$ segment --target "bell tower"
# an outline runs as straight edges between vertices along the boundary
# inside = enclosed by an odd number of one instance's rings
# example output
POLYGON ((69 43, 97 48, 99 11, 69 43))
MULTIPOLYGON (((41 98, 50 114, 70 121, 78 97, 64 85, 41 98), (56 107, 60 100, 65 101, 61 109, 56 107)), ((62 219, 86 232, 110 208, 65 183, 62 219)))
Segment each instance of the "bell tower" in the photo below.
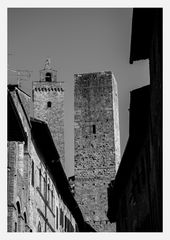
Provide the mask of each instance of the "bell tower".
POLYGON ((52 70, 51 64, 51 60, 48 58, 45 62, 44 67, 41 71, 40 69, 40 82, 57 82, 57 71, 53 69, 52 70))
POLYGON ((51 59, 47 59, 44 64, 44 68, 40 70, 40 76, 39 81, 33 81, 32 93, 33 97, 33 113, 34 117, 43 121, 47 122, 48 125, 56 147, 59 153, 61 162, 64 169, 65 162, 64 145, 64 95, 63 82, 57 80, 57 71, 51 67, 51 59))

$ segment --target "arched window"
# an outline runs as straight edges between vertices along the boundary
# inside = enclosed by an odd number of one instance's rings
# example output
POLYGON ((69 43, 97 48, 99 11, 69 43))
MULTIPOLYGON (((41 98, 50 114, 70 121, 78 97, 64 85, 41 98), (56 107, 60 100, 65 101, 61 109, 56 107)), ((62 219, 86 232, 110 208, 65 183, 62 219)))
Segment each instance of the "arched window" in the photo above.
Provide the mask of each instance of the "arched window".
POLYGON ((41 223, 39 221, 38 226, 38 232, 41 232, 41 223))
POLYGON ((51 190, 51 208, 53 211, 54 199, 53 190, 51 190))
POLYGON ((31 171, 31 183, 34 188, 34 162, 32 160, 31 171))
POLYGON ((56 205, 56 227, 58 230, 58 207, 56 205))
POLYGON ((27 223, 27 219, 25 211, 24 213, 24 219, 25 225, 27 223))
POLYGON ((25 228, 25 232, 27 232, 27 219, 26 212, 24 212, 24 218, 25 228))
POLYGON ((17 232, 21 232, 21 220, 20 215, 21 217, 21 211, 20 204, 17 200, 16 207, 17 205, 17 232))
POLYGON ((52 76, 50 72, 47 72, 45 76, 45 79, 47 82, 51 82, 52 80, 52 76))
POLYGON ((41 180, 42 176, 41 173, 41 169, 39 169, 39 189, 41 193, 41 180))
POLYGON ((50 204, 50 186, 48 182, 48 204, 50 204))
POLYGON ((17 222, 15 222, 14 229, 15 227, 14 231, 17 232, 17 222))
POLYGON ((46 177, 44 177, 44 198, 47 199, 47 186, 46 177))

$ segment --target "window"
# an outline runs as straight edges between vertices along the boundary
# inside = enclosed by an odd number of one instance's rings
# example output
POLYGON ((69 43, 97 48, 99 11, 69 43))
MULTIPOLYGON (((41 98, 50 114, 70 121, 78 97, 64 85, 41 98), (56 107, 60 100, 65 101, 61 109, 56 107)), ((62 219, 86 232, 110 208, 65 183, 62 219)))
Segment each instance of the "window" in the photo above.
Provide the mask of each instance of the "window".
POLYGON ((32 160, 32 168, 31 181, 32 186, 34 186, 34 162, 32 160))
POLYGON ((45 80, 48 82, 51 82, 52 81, 52 77, 50 72, 47 72, 45 76, 45 80))
POLYGON ((77 223, 76 226, 76 232, 79 232, 77 223))
POLYGON ((63 228, 63 212, 61 208, 60 211, 60 224, 63 228))
POLYGON ((38 232, 41 232, 41 223, 39 221, 38 228, 38 232))
POLYGON ((47 108, 51 108, 51 104, 52 105, 51 101, 48 101, 47 104, 47 108))
POLYGON ((41 169, 39 169, 39 189, 41 193, 41 169))
POLYGON ((47 193, 46 184, 46 178, 44 176, 44 197, 46 200, 46 191, 47 193))
POLYGON ((56 227, 58 230, 58 207, 56 205, 56 227))
POLYGON ((67 232, 67 217, 65 215, 65 232, 67 232))
POLYGON ((21 232, 21 218, 20 220, 21 212, 20 203, 18 202, 16 203, 17 209, 17 222, 16 227, 17 225, 17 231, 20 232, 21 232))
POLYGON ((15 230, 13 231, 17 232, 17 222, 15 222, 15 230))
POLYGON ((51 192, 51 208, 53 211, 53 197, 54 199, 53 193, 53 189, 51 192))
POLYGON ((48 202, 50 205, 50 185, 48 183, 48 202))
POLYGON ((27 223, 27 219, 25 211, 24 213, 24 219, 25 225, 27 223))
POLYGON ((61 221, 61 216, 62 212, 61 214, 61 208, 60 210, 60 226, 62 226, 61 221))
POLYGON ((24 212, 24 218, 25 228, 25 232, 27 232, 27 219, 26 212, 24 212))
POLYGON ((93 134, 96 134, 96 125, 92 125, 93 130, 93 134))

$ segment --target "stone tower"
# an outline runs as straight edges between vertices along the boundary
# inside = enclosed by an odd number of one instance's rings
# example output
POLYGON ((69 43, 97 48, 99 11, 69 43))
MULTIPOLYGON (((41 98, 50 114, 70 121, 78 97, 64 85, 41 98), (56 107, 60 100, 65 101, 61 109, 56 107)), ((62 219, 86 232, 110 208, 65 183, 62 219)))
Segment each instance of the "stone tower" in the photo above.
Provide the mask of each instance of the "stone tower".
POLYGON ((75 96, 74 107, 75 114, 74 117, 74 131, 75 135, 74 139, 75 149, 75 197, 86 221, 97 231, 115 231, 115 225, 110 223, 106 215, 108 210, 107 187, 111 180, 114 180, 115 176, 120 160, 119 120, 118 115, 118 102, 117 85, 114 77, 111 72, 99 72, 95 73, 79 74, 74 75, 75 81, 74 98, 75 96))
POLYGON ((33 84, 33 113, 35 118, 42 120, 48 123, 54 142, 59 153, 61 162, 64 169, 65 162, 64 145, 64 92, 62 84, 62 82, 57 81, 57 71, 53 69, 52 69, 50 61, 50 59, 47 59, 44 66, 44 69, 40 70, 40 77, 39 81, 34 81, 33 84))

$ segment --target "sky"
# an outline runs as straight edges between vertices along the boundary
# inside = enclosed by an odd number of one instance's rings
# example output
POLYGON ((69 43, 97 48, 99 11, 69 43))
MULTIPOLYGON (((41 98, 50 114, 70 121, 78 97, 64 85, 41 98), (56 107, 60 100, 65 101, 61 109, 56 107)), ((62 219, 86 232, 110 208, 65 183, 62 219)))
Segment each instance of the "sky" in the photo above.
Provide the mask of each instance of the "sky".
MULTIPOLYGON (((116 79, 118 87, 119 103, 119 115, 121 154, 122 156, 128 139, 129 131, 129 110, 130 91, 149 84, 149 64, 148 60, 138 61, 129 65, 131 32, 132 12, 132 8, 80 8, 82 9, 74 8, 9 8, 8 13, 8 68, 16 70, 27 70, 31 71, 31 80, 23 83, 23 89, 29 94, 31 94, 32 81, 39 81, 39 70, 44 67, 44 63, 47 57, 51 58, 52 66, 58 70, 58 81, 64 81, 65 97, 64 109, 65 113, 65 165, 67 177, 74 175, 74 73, 82 73, 104 71, 112 71, 116 79)), ((10 80, 10 83, 16 83, 15 80, 10 80)))

